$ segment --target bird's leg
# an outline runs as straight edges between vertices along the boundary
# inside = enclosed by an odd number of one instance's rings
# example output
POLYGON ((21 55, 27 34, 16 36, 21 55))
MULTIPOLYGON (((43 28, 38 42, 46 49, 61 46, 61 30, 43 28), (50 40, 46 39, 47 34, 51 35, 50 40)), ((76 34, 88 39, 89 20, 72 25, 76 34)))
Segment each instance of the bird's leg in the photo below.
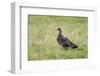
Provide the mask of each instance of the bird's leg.
POLYGON ((69 47, 64 47, 64 50, 67 50, 68 48, 69 47))
POLYGON ((61 46, 61 50, 64 50, 63 46, 62 48, 61 46))

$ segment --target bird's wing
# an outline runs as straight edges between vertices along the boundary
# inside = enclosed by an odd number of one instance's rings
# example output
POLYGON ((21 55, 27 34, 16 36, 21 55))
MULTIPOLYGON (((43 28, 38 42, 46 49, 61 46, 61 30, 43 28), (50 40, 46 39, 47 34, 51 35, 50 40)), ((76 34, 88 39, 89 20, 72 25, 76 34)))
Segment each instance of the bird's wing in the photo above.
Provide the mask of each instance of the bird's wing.
POLYGON ((73 43, 66 37, 67 42, 70 47, 76 47, 78 46, 73 43))
POLYGON ((64 45, 66 43, 66 39, 59 37, 61 38, 56 39, 58 40, 59 44, 64 45))
POLYGON ((71 45, 70 42, 71 42, 66 36, 65 38, 66 42, 70 45, 71 45))

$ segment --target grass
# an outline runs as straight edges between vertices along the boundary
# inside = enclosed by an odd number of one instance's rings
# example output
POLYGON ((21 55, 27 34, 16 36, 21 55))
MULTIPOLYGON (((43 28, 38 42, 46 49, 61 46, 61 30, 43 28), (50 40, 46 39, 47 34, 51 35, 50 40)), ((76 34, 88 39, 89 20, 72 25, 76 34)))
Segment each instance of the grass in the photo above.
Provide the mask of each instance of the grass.
POLYGON ((88 18, 86 17, 77 17, 65 16, 67 17, 59 16, 35 16, 29 15, 28 18, 28 31, 29 29, 28 38, 28 59, 29 61, 34 60, 46 60, 50 59, 48 60, 55 59, 72 59, 87 58, 88 56, 88 49, 87 51, 88 47, 87 43, 88 35, 88 18), (62 28, 63 32, 63 34, 67 37, 73 42, 79 46, 79 49, 70 49, 72 48, 65 49, 60 46, 57 42, 58 31, 56 30, 58 27, 62 28))

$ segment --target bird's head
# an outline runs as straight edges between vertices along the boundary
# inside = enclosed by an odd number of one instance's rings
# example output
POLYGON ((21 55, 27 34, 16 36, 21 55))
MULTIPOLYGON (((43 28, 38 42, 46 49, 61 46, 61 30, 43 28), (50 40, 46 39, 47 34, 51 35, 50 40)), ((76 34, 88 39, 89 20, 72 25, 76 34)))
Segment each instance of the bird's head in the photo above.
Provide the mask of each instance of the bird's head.
POLYGON ((62 31, 61 28, 57 28, 57 30, 61 32, 62 31))

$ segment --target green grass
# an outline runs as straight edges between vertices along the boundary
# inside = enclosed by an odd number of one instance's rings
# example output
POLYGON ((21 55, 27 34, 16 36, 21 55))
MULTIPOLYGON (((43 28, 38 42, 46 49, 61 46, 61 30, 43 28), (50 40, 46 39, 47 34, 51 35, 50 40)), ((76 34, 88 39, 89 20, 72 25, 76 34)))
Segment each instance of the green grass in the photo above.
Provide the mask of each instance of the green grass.
POLYGON ((29 30, 28 35, 28 60, 43 60, 60 59, 72 59, 87 58, 88 56, 88 40, 87 42, 88 36, 88 18, 86 17, 77 17, 65 16, 67 17, 59 16, 34 16, 30 15, 29 17, 28 15, 28 32, 29 30), (79 46, 79 49, 70 49, 72 48, 65 49, 60 46, 57 42, 58 31, 56 30, 58 27, 62 28, 64 36, 68 37, 70 40, 79 46))

